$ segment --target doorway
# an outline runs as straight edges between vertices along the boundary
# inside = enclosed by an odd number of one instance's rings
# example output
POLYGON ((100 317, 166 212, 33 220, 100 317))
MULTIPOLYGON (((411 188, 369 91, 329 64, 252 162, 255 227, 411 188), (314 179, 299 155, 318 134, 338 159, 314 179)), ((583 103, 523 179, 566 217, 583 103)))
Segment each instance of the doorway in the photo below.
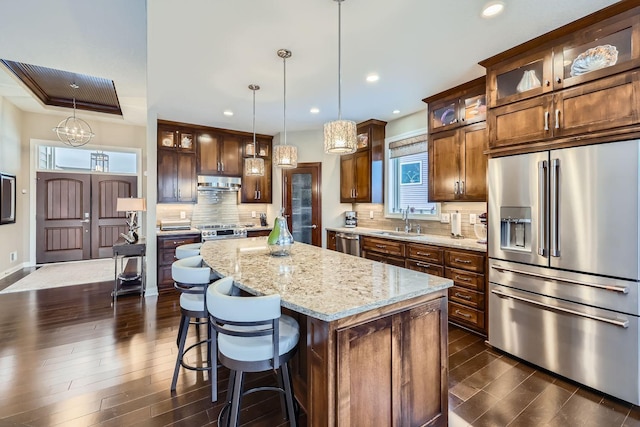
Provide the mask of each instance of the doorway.
POLYGON ((295 241, 306 243, 321 247, 322 243, 321 226, 321 195, 320 191, 321 179, 321 163, 300 163, 297 168, 283 170, 283 200, 284 214, 295 241))
POLYGON ((37 264, 65 261, 73 261, 112 257, 112 247, 122 233, 127 231, 125 212, 116 212, 116 202, 118 197, 137 197, 137 177, 127 175, 44 172, 38 172, 36 187, 36 260, 37 264))

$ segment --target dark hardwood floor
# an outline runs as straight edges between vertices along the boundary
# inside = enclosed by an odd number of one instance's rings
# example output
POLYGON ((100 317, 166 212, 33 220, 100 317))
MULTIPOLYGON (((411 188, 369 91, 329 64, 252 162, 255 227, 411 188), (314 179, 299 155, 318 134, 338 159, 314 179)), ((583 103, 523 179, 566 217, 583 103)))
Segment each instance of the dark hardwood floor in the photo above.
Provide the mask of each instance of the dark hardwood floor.
MULTIPOLYGON (((206 426, 214 426, 226 393, 228 373, 224 368, 219 369, 219 398, 217 403, 210 403, 210 388, 206 374, 182 370, 176 393, 168 391, 175 361, 179 305, 177 295, 163 295, 157 298, 121 297, 114 307, 110 302, 111 282, 98 283, 37 291, 0 294, 0 426, 206 426)), ((483 338, 455 326, 449 326, 449 384, 450 426, 640 426, 640 408, 603 395, 514 359, 485 345, 483 338)), ((288 425, 281 415, 278 397, 272 393, 257 393, 244 397, 241 420, 244 425, 270 427, 288 425)), ((271 373, 248 376, 248 385, 274 384, 275 380, 271 373)), ((26 270, 0 280, 0 290, 20 279, 26 270)), ((299 425, 306 426, 306 418, 302 413, 299 425)))

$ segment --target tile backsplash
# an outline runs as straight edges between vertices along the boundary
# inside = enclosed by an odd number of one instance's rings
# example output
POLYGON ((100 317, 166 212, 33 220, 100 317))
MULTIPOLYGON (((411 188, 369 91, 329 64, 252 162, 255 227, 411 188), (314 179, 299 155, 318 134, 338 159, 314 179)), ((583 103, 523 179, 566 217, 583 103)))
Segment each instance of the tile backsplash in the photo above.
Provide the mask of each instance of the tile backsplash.
MULTIPOLYGON (((391 230, 395 230, 397 226, 400 230, 404 230, 404 220, 397 218, 384 218, 384 204, 354 204, 354 209, 357 213, 358 222, 358 226, 364 227, 391 230), (370 218, 370 212, 373 212, 373 219, 370 218)), ((476 238, 474 230, 474 226, 470 223, 470 214, 474 214, 479 215, 486 212, 486 203, 478 202, 453 202, 451 203, 442 203, 441 208, 441 213, 453 213, 458 212, 462 214, 462 236, 469 238, 476 238)), ((414 227, 414 232, 416 223, 421 225, 421 234, 430 234, 446 236, 451 236, 451 223, 444 224, 437 221, 415 220, 409 215, 410 222, 414 227)))

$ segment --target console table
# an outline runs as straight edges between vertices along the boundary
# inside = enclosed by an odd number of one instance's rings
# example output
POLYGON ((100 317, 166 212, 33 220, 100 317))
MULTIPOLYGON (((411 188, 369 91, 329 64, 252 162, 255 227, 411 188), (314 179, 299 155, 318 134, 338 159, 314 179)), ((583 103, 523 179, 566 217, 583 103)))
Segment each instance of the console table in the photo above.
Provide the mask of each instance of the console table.
POLYGON ((128 243, 123 240, 118 240, 113 246, 114 270, 114 288, 112 294, 113 300, 122 294, 138 293, 142 296, 145 289, 145 270, 146 242, 144 238, 140 238, 136 243, 128 243))

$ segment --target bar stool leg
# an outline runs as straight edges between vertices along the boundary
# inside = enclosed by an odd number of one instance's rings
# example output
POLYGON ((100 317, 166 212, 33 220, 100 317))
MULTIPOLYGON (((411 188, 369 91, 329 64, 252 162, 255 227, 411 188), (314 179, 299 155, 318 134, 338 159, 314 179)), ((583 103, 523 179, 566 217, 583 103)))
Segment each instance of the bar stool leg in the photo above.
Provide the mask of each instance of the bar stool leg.
POLYGON ((289 365, 288 363, 285 363, 280 369, 282 373, 284 385, 284 391, 286 403, 287 408, 286 413, 290 422, 291 427, 297 427, 297 419, 294 406, 294 402, 292 382, 289 365))
POLYGON ((182 315, 179 329, 178 344, 178 355, 176 361, 172 383, 171 388, 171 392, 176 390, 177 381, 182 359, 189 326, 190 319, 188 316, 182 315))
POLYGON ((233 427, 237 427, 239 424, 239 410, 241 402, 242 392, 242 388, 244 377, 244 372, 240 371, 236 371, 234 374, 234 383, 233 392, 229 417, 230 423, 233 427))

